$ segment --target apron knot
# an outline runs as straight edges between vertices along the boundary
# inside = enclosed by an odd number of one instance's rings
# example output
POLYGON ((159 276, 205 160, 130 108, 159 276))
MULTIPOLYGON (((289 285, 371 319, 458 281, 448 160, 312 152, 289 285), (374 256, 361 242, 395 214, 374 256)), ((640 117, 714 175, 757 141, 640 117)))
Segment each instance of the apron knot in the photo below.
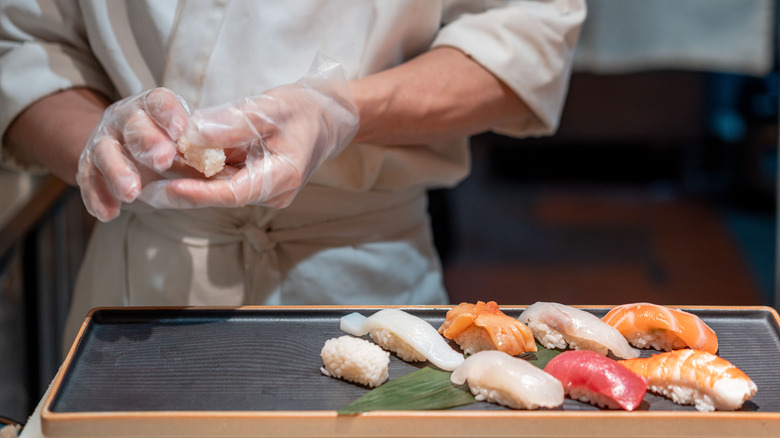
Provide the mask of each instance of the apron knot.
POLYGON ((261 228, 253 224, 249 223, 240 227, 239 231, 254 252, 261 253, 272 250, 276 247, 276 242, 270 239, 269 234, 269 228, 261 228))

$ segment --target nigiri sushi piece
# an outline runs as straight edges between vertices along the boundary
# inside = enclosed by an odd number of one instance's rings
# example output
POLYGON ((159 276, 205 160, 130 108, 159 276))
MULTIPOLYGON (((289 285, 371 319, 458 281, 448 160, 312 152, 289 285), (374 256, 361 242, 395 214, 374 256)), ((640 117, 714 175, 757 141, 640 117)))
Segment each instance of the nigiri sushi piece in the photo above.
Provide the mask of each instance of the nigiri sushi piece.
POLYGON ((547 348, 591 350, 607 355, 610 350, 616 357, 623 359, 639 357, 639 351, 631 347, 628 342, 618 330, 604 322, 593 314, 583 310, 557 303, 543 302, 537 302, 525 309, 520 315, 518 319, 529 327, 540 344, 547 348))
POLYGON ((716 354, 718 350, 718 339, 715 332, 697 316, 689 312, 649 303, 634 303, 614 307, 601 319, 606 323, 614 327, 633 345, 639 348, 651 347, 657 350, 669 351, 686 347, 716 354))
POLYGON ((633 372, 615 360, 596 352, 588 350, 568 350, 551 359, 545 367, 544 371, 560 380, 563 385, 565 392, 570 398, 610 409, 623 409, 629 411, 636 409, 641 403, 646 393, 648 383, 647 379, 633 372))
POLYGON ((425 320, 400 309, 390 308, 381 310, 368 317, 356 312, 347 315, 341 318, 340 323, 341 330, 355 336, 361 336, 368 334, 380 347, 393 352, 401 359, 407 361, 428 361, 445 371, 452 371, 464 361, 463 355, 451 347, 432 325, 425 320))
POLYGON ((447 338, 455 341, 465 353, 472 354, 484 350, 498 350, 514 356, 529 351, 538 351, 531 330, 514 318, 503 313, 495 301, 483 302, 479 300, 476 304, 468 303, 462 303, 454 307, 447 312, 444 322, 437 331, 447 338))
POLYGON ((328 339, 321 350, 321 357, 324 364, 320 371, 325 375, 365 385, 369 387, 377 387, 386 381, 389 376, 389 353, 370 341, 345 335, 337 338, 328 339))
POLYGON ((515 409, 535 409, 541 407, 552 408, 561 405, 564 400, 564 390, 560 381, 546 372, 524 360, 497 350, 483 350, 468 357, 451 375, 451 382, 457 385, 468 384, 470 390, 477 400, 500 404, 515 409))
POLYGON ((704 351, 688 349, 682 349, 653 355, 648 358, 638 358, 620 361, 628 369, 648 379, 648 390, 665 396, 678 404, 692 404, 700 411, 727 410, 736 410, 757 393, 757 386, 744 372, 725 359, 704 351))

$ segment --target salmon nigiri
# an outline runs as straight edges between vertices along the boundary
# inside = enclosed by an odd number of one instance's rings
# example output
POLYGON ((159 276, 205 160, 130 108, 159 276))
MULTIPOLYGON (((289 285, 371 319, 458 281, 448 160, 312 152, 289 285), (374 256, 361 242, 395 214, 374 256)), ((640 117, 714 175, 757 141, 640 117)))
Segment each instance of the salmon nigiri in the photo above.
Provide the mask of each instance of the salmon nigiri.
POLYGON ((475 304, 469 303, 462 303, 454 307, 447 312, 445 320, 438 330, 443 336, 456 342, 466 354, 471 354, 484 350, 499 350, 514 356, 529 351, 537 351, 536 345, 533 334, 527 326, 502 312, 495 301, 485 302, 479 301, 475 304))
POLYGON ((648 390, 668 397, 677 404, 693 404, 698 411, 735 410, 739 408, 757 392, 757 386, 744 372, 725 359, 704 351, 688 349, 681 349, 654 355, 648 358, 638 358, 619 361, 628 369, 648 379, 648 390))
POLYGON ((668 351, 687 347, 716 354, 718 347, 718 339, 714 331, 697 316, 689 312, 649 303, 635 303, 613 307, 602 320, 606 323, 614 327, 633 345, 639 348, 651 347, 658 350, 668 351))

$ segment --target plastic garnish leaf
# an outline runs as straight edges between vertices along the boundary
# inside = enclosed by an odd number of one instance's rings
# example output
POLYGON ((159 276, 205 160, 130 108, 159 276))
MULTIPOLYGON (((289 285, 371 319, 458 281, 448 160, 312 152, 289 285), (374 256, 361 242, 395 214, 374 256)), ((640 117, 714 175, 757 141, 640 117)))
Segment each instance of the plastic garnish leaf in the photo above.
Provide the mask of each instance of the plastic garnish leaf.
POLYGON ((378 387, 371 390, 342 409, 337 414, 357 414, 363 412, 381 410, 426 410, 447 409, 473 403, 475 399, 466 387, 452 384, 450 380, 451 373, 426 367, 396 379, 391 380, 378 387))
POLYGON ((519 356, 539 368, 544 369, 548 362, 556 356, 566 350, 558 349, 547 349, 537 342, 537 352, 528 352, 523 354, 519 356))

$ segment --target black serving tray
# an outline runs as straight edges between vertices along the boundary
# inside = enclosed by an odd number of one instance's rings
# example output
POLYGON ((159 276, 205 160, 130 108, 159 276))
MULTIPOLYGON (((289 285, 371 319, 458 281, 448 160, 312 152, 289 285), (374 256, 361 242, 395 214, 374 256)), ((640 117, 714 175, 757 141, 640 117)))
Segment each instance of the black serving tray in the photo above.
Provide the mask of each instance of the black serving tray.
MULTIPOLYGON (((554 428, 544 435, 590 427, 601 436, 617 436, 628 431, 620 425, 629 418, 632 434, 652 436, 653 431, 636 429, 649 420, 656 430, 670 432, 668 427, 658 427, 659 419, 686 427, 696 426, 718 436, 756 436, 772 431, 780 434, 780 329, 777 312, 767 307, 683 308, 700 316, 719 336, 719 355, 742 369, 758 385, 758 393, 737 412, 704 413, 649 393, 638 410, 630 413, 603 410, 568 398, 558 410, 515 411, 493 404, 481 402, 447 411, 402 411, 339 416, 335 412, 369 390, 361 386, 322 376, 319 352, 327 339, 340 336, 339 318, 356 310, 368 316, 384 307, 244 307, 240 308, 97 308, 90 313, 45 403, 41 421, 47 436, 69 436, 106 430, 123 436, 147 426, 162 436, 174 436, 183 432, 202 437, 217 432, 209 423, 220 423, 219 430, 238 435, 293 436, 364 435, 387 436, 376 427, 388 421, 400 436, 413 436, 429 427, 428 436, 467 436, 477 430, 463 426, 464 418, 474 425, 502 420, 499 429, 521 427, 556 419, 554 428), (764 427, 752 425, 745 430, 746 419, 758 420, 764 427)), ((425 319, 438 329, 449 307, 404 307, 406 311, 425 319)), ((427 364, 408 364, 391 355, 390 380, 408 373, 427 364)), ((501 306, 509 316, 518 316, 525 307, 501 306)), ((609 307, 579 306, 601 317, 609 307)), ((491 426, 482 435, 490 435, 497 427, 491 426)), ((643 357, 657 352, 646 349, 643 357)))

